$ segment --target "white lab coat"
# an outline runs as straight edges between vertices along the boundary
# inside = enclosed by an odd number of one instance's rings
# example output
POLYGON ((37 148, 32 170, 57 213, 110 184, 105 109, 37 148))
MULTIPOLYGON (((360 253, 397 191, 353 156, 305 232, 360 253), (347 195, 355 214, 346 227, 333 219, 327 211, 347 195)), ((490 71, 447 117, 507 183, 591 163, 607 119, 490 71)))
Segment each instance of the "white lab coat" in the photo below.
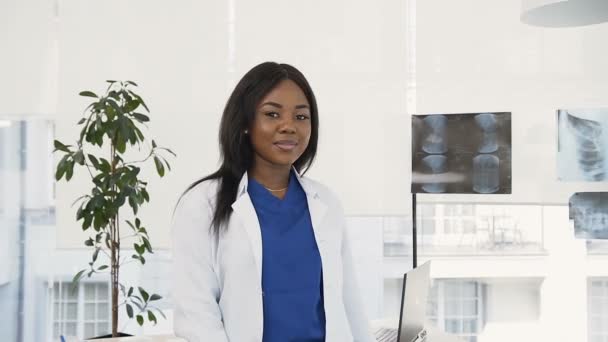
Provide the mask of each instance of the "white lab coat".
MULTIPOLYGON (((262 253, 262 245, 260 227, 256 213, 247 191, 248 178, 246 173, 240 182, 236 201, 232 204, 233 212, 227 224, 227 231, 216 238, 209 231, 218 185, 218 180, 205 181, 199 184, 182 197, 174 214, 172 228, 173 252, 173 270, 174 330, 176 335, 192 342, 261 342, 263 334, 262 253)), ((375 340, 371 334, 357 288, 343 211, 338 199, 324 186, 305 177, 297 177, 306 194, 314 232, 322 262, 324 304, 326 319, 326 342, 371 342, 375 340)))

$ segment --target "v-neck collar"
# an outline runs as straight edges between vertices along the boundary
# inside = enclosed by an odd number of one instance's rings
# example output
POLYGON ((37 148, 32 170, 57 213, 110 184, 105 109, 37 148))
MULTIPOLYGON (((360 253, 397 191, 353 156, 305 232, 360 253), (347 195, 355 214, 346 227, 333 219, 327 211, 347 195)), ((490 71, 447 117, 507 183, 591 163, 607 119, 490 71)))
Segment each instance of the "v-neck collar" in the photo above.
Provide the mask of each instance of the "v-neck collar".
POLYGON ((261 184, 252 177, 249 178, 248 191, 252 198, 259 199, 260 204, 270 209, 279 208, 286 206, 290 206, 297 202, 299 197, 305 197, 302 189, 298 189, 299 183, 293 171, 291 171, 289 179, 287 189, 285 196, 281 199, 275 196, 261 184), (302 192, 302 196, 298 196, 298 192, 302 192))

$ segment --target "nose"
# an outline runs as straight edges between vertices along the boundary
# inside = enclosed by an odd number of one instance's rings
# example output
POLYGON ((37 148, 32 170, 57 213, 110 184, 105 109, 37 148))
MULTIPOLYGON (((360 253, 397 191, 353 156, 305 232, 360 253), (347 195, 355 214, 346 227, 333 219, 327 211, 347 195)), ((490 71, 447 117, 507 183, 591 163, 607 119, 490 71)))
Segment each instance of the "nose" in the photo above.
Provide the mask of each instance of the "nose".
POLYGON ((295 122, 294 118, 290 115, 285 115, 287 116, 283 116, 283 118, 280 124, 279 128, 279 132, 282 133, 290 133, 292 134, 296 132, 295 123, 295 122))

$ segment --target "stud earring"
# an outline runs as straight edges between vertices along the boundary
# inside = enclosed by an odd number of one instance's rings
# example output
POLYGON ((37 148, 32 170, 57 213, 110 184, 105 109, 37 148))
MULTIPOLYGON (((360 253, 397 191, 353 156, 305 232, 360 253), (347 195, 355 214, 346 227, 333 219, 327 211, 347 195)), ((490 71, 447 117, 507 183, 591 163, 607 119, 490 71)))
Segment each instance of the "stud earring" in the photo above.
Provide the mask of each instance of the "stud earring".
POLYGON ((244 130, 244 134, 247 135, 248 134, 248 130, 246 130, 248 129, 244 130))

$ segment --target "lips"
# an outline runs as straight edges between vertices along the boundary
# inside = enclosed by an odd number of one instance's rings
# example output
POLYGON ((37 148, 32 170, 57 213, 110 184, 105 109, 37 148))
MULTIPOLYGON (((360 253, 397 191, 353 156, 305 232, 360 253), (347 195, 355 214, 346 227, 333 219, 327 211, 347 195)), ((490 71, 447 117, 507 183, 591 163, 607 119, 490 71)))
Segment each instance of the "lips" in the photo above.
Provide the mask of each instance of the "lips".
POLYGON ((284 151, 291 151, 297 146, 297 142, 296 141, 288 140, 281 140, 274 143, 274 145, 278 147, 280 149, 284 151))

